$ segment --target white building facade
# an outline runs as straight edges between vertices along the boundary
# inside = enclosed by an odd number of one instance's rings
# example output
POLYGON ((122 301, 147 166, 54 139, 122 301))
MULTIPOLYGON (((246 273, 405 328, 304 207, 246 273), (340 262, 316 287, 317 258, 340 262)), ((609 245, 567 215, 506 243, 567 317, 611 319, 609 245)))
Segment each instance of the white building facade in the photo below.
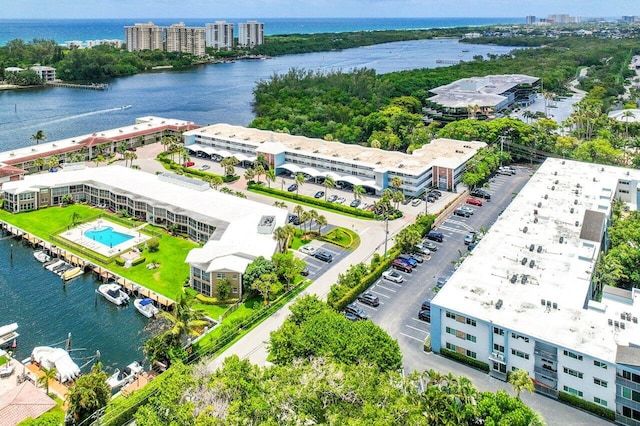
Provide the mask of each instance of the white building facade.
POLYGON ((239 23, 238 44, 239 46, 252 48, 253 47, 260 45, 264 43, 264 23, 259 22, 255 21, 248 21, 243 23, 239 23))
POLYGON ((125 26, 125 43, 128 51, 151 50, 163 50, 164 45, 163 34, 163 27, 157 26, 150 22, 146 23, 137 23, 133 26, 125 26))
POLYGON ((188 53, 199 57, 204 56, 206 52, 205 45, 205 29, 201 27, 188 27, 183 23, 178 23, 166 28, 166 52, 179 52, 188 53))
POLYGON ((207 23, 205 26, 205 36, 206 46, 216 49, 227 50, 234 47, 234 24, 223 21, 216 21, 213 23, 207 23))

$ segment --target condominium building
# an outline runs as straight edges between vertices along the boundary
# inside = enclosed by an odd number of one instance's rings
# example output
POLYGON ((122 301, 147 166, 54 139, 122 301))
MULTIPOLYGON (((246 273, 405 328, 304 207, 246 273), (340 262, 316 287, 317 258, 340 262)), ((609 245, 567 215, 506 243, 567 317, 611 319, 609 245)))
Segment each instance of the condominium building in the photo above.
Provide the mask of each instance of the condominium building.
POLYGON ((535 100, 536 93, 540 91, 541 81, 538 77, 515 74, 509 75, 490 75, 483 77, 475 77, 463 79, 429 90, 434 95, 426 99, 426 106, 423 110, 427 121, 435 120, 440 121, 453 121, 467 118, 488 119, 494 118, 501 112, 514 106, 527 106, 535 100))
POLYGON ((137 23, 133 26, 125 26, 125 43, 128 51, 151 50, 163 50, 163 27, 157 26, 150 22, 146 23, 137 23))
POLYGON ((30 70, 35 71, 42 80, 46 82, 50 82, 56 80, 56 69, 49 66, 44 66, 36 65, 29 68, 30 70))
POLYGON ((205 24, 205 36, 206 46, 216 49, 230 49, 234 47, 234 24, 223 21, 216 21, 213 23, 209 23, 205 24))
POLYGON ((455 189, 461 178, 467 163, 485 143, 481 142, 467 142, 448 139, 437 139, 409 154, 323 140, 223 124, 218 124, 183 133, 185 147, 194 155, 220 160, 232 156, 249 166, 259 155, 263 155, 269 164, 278 173, 302 174, 309 178, 320 179, 331 176, 338 185, 346 187, 360 185, 370 192, 379 193, 390 185, 392 179, 397 176, 402 180, 401 191, 407 196, 416 196, 433 186, 450 191, 455 189))
POLYGON ((127 211, 129 215, 157 226, 172 228, 196 241, 204 243, 203 247, 192 249, 185 257, 190 266, 190 286, 208 296, 216 295, 216 283, 223 278, 229 278, 231 285, 231 297, 239 299, 242 295, 242 276, 248 264, 260 255, 270 259, 278 246, 273 237, 273 229, 286 224, 287 210, 240 198, 211 189, 206 182, 171 173, 153 174, 115 165, 69 171, 65 170, 53 173, 31 175, 22 180, 4 183, 4 209, 13 213, 61 205, 69 195, 76 201, 105 207, 112 211, 127 211))
POLYGON ((536 16, 531 15, 527 15, 525 19, 526 20, 526 24, 529 24, 528 25, 536 23, 536 16))
POLYGON ((206 52, 205 47, 205 29, 201 27, 187 27, 183 22, 166 27, 166 52, 180 52, 189 53, 195 56, 204 56, 206 52))
POLYGON ((558 159, 547 159, 431 302, 431 344, 435 352, 451 351, 487 364, 491 375, 504 381, 508 372, 518 369, 526 370, 534 381, 536 391, 555 398, 564 393, 576 396, 593 405, 610 410, 620 424, 640 425, 640 290, 603 287, 593 277, 597 261, 608 244, 608 231, 614 198, 623 201, 630 210, 637 210, 640 199, 640 171, 558 159))
POLYGON ((237 24, 239 25, 238 45, 244 47, 254 47, 260 45, 264 43, 264 24, 256 21, 248 21, 246 22, 237 24))

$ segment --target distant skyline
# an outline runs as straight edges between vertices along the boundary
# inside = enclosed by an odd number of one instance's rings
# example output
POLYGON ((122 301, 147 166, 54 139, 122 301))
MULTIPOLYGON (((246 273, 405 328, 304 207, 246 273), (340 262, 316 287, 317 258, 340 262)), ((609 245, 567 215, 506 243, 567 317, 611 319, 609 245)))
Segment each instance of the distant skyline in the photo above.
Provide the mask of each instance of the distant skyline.
POLYGON ((165 18, 187 19, 192 18, 230 19, 237 18, 255 19, 264 18, 328 18, 351 17, 374 18, 397 17, 523 17, 529 15, 544 17, 551 14, 565 14, 584 17, 619 17, 625 15, 640 15, 640 2, 636 0, 510 0, 458 0, 454 1, 428 0, 238 0, 231 2, 204 0, 101 0, 96 1, 80 0, 3 0, 1 19, 93 19, 116 18, 144 19, 165 18))

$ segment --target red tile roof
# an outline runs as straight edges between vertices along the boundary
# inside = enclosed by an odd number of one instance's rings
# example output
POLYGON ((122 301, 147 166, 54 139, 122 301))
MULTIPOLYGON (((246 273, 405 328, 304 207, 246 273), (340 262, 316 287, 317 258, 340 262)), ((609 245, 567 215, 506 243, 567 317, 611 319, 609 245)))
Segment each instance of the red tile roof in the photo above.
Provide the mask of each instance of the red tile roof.
POLYGON ((30 417, 35 419, 55 407, 56 403, 41 390, 36 388, 31 382, 27 381, 0 395, 0 417, 2 425, 11 426, 15 426, 30 417))
POLYGON ((16 167, 9 165, 0 165, 0 178, 4 178, 19 175, 26 174, 27 172, 26 170, 16 167))

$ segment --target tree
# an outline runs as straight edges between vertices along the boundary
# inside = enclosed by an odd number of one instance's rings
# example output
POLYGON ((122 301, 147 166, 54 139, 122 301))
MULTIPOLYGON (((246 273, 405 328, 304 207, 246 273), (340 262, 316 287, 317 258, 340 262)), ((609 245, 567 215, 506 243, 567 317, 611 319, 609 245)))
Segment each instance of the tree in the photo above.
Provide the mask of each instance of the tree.
POLYGON ((299 190, 303 185, 305 183, 305 179, 303 174, 299 173, 295 176, 295 182, 297 185, 296 190, 296 194, 299 195, 299 190))
POLYGON ((231 280, 225 276, 225 277, 218 279, 216 283, 217 295, 218 300, 222 301, 227 300, 230 294, 231 290, 231 280))
POLYGON ((163 319, 170 323, 169 333, 175 336, 177 342, 180 342, 183 336, 197 336, 201 334, 201 329, 209 324, 205 319, 205 312, 201 309, 195 309, 196 298, 193 294, 184 292, 179 294, 173 307, 172 312, 162 310, 159 315, 163 319))
POLYGON ((45 164, 45 160, 41 157, 37 157, 33 162, 34 167, 36 167, 38 171, 41 171, 45 164))
POLYGON ((253 169, 251 168, 249 168, 245 171, 244 176, 244 177, 248 184, 249 183, 254 180, 255 174, 255 173, 253 169))
POLYGON ((77 212, 73 212, 71 215, 70 220, 71 218, 71 225, 72 227, 79 223, 80 218, 80 214, 77 212))
POLYGON ((513 387, 516 394, 516 398, 520 399, 520 393, 524 390, 530 392, 534 392, 535 390, 534 384, 527 371, 522 369, 518 369, 510 373, 508 380, 513 387))
POLYGON ((266 173, 266 171, 264 167, 260 164, 257 164, 254 168, 255 176, 257 177, 258 181, 259 184, 260 182, 260 176, 266 173))
POLYGON ((275 169, 267 169, 265 173, 265 178, 267 182, 269 188, 271 187, 270 185, 275 182, 276 178, 276 174, 275 169))
POLYGON ((278 227, 274 229, 273 235, 273 239, 277 241, 278 246, 278 250, 277 251, 281 252, 285 252, 287 249, 287 242, 289 235, 285 227, 278 227))
POLYGON ((322 228, 328 224, 326 217, 324 215, 320 215, 315 219, 316 223, 318 226, 318 234, 321 235, 322 235, 322 228))
POLYGON ((360 185, 357 185, 353 187, 353 189, 354 199, 359 200, 362 198, 365 193, 365 191, 364 187, 360 185))
POLYGON ((397 176, 393 176, 391 179, 391 186, 397 191, 402 186, 403 182, 401 178, 397 176))
POLYGON ((300 228, 302 226, 302 222, 303 216, 305 212, 304 208, 300 205, 298 204, 294 207, 293 212, 299 219, 299 224, 300 228))
POLYGON ((276 268, 276 273, 279 280, 284 281, 286 291, 290 290, 292 284, 295 279, 306 267, 306 263, 302 260, 294 256, 291 251, 283 253, 277 253, 272 256, 272 260, 276 268))
POLYGON ((99 363, 93 366, 90 373, 80 376, 69 390, 66 400, 68 404, 68 414, 73 418, 76 423, 80 423, 87 419, 94 412, 106 406, 111 397, 111 390, 106 382, 108 376, 101 368, 99 363))
POLYGON ((48 396, 49 392, 49 388, 50 380, 55 379, 57 374, 58 373, 56 368, 49 368, 51 369, 42 368, 42 370, 44 374, 38 378, 38 384, 45 387, 45 392, 48 396))
POLYGON ((100 163, 105 162, 105 159, 103 155, 101 154, 100 154, 95 157, 94 158, 93 160, 96 166, 97 167, 98 167, 100 163))
POLYGON ((401 230, 395 237, 395 241, 400 250, 404 252, 408 252, 412 251, 414 246, 420 242, 422 237, 417 229, 413 227, 406 227, 401 230))
POLYGON ((402 203, 405 199, 405 198, 404 194, 400 191, 395 191, 392 196, 392 201, 394 202, 396 211, 398 208, 400 203, 402 203))
POLYGON ((47 137, 46 133, 42 130, 38 130, 35 134, 31 135, 30 139, 36 143, 37 144, 39 144, 40 141, 46 141, 47 137))
POLYGON ((329 190, 335 188, 336 183, 334 179, 330 176, 326 176, 323 182, 323 186, 325 187, 325 201, 327 201, 327 198, 329 190))
POLYGON ((224 158, 220 163, 220 164, 223 168, 226 176, 234 176, 235 174, 235 167, 239 162, 235 156, 231 156, 231 157, 224 158))
POLYGON ((224 182, 223 178, 221 176, 217 175, 212 175, 208 177, 208 180, 211 188, 213 188, 217 190, 224 182))
POLYGON ((46 167, 49 168, 55 168, 59 166, 59 159, 58 157, 54 155, 46 159, 46 167))
POLYGON ((275 273, 269 273, 265 274, 262 274, 258 279, 254 281, 251 287, 254 291, 255 290, 262 296, 264 304, 277 293, 279 292, 282 286, 279 282, 275 273))
POLYGON ((125 154, 127 151, 127 143, 123 141, 117 146, 117 152, 121 155, 121 159, 125 159, 125 154))
POLYGON ((250 263, 247 267, 243 276, 243 292, 247 293, 252 290, 252 286, 254 282, 260 278, 264 274, 275 273, 275 266, 272 261, 269 260, 262 256, 259 256, 250 263))

